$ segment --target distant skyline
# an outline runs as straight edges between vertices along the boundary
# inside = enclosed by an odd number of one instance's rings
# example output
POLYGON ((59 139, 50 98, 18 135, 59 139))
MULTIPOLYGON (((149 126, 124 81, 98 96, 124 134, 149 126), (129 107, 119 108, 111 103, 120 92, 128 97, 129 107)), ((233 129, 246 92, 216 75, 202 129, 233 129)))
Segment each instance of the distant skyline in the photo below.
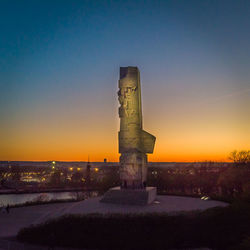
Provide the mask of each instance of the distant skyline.
POLYGON ((9 1, 1 0, 0 6, 0 160, 36 160, 87 161, 89 154, 91 161, 103 161, 104 157, 109 161, 118 161, 118 135, 119 125, 117 92, 120 66, 138 66, 141 76, 142 98, 144 129, 155 135, 156 141, 154 154, 149 156, 149 160, 162 162, 171 161, 227 161, 229 153, 234 150, 250 150, 250 1, 214 1, 184 1, 152 1, 118 1, 95 0, 89 1, 63 0, 9 1))

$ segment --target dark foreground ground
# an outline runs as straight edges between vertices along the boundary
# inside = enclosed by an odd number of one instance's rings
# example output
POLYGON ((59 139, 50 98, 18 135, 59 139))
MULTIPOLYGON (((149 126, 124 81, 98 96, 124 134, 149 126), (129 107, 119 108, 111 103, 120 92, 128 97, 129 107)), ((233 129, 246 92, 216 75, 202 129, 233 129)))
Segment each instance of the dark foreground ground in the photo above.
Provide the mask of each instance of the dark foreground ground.
POLYGON ((50 219, 54 219, 67 214, 81 214, 98 213, 102 214, 113 213, 125 214, 158 213, 165 212, 172 215, 183 211, 205 210, 212 207, 223 206, 228 206, 228 203, 218 201, 210 200, 205 201, 198 198, 174 196, 165 196, 157 195, 157 203, 155 202, 146 206, 135 206, 112 204, 100 202, 101 197, 97 197, 80 201, 62 203, 46 204, 27 204, 30 206, 11 208, 9 213, 0 213, 0 238, 11 237, 15 237, 20 229, 32 225, 40 224, 50 219))
POLYGON ((182 214, 171 216, 165 213, 152 214, 115 214, 69 215, 65 215, 59 218, 53 219, 41 224, 22 229, 18 234, 17 238, 19 241, 42 245, 83 248, 96 249, 168 249, 185 248, 196 248, 207 247, 213 249, 250 249, 250 204, 245 202, 235 202, 227 207, 221 207, 213 208, 203 211, 186 212, 182 214))

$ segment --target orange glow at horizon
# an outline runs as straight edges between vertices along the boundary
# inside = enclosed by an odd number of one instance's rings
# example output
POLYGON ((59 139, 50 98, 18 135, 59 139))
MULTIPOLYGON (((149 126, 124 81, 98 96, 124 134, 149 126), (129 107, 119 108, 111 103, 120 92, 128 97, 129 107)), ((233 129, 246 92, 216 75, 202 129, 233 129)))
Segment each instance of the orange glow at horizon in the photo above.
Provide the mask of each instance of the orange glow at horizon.
MULTIPOLYGON (((72 122, 71 125, 65 124, 60 127, 55 127, 51 124, 32 124, 29 129, 29 136, 21 131, 25 131, 24 127, 14 131, 9 130, 2 139, 7 143, 0 145, 0 160, 47 161, 51 160, 62 161, 87 161, 89 156, 91 161, 103 161, 105 157, 110 162, 115 162, 119 161, 118 146, 118 138, 117 134, 119 121, 111 121, 102 124, 99 129, 99 123, 85 125, 85 129, 82 129, 81 123, 77 125, 72 122), (74 126, 74 129, 69 130, 69 126, 74 126), (16 135, 10 137, 9 134, 16 135)), ((186 162, 209 161, 228 161, 228 154, 235 149, 250 149, 250 138, 239 133, 239 128, 234 124, 227 129, 220 129, 219 125, 194 124, 176 125, 176 123, 171 124, 168 120, 162 120, 157 130, 153 126, 153 122, 149 122, 150 128, 145 128, 156 135, 156 143, 154 153, 148 156, 148 160, 154 162, 186 162)))
MULTIPOLYGON (((47 161, 51 160, 62 161, 87 161, 90 155, 90 161, 103 161, 105 157, 109 162, 119 162, 118 145, 118 132, 119 126, 117 94, 111 88, 100 94, 82 99, 81 93, 57 103, 48 103, 33 109, 23 110, 21 114, 13 114, 10 120, 6 119, 0 124, 0 160, 17 161, 47 161)), ((154 153, 148 156, 148 160, 154 162, 186 162, 209 161, 228 161, 229 153, 234 150, 250 150, 250 117, 246 115, 246 110, 249 105, 249 92, 239 98, 234 98, 218 100, 212 98, 208 102, 198 96, 194 98, 191 92, 180 93, 177 98, 170 95, 176 93, 178 88, 170 90, 163 88, 156 89, 151 85, 145 85, 143 92, 143 129, 156 136, 156 141, 154 153), (170 93, 167 99, 163 99, 166 93, 170 93)))

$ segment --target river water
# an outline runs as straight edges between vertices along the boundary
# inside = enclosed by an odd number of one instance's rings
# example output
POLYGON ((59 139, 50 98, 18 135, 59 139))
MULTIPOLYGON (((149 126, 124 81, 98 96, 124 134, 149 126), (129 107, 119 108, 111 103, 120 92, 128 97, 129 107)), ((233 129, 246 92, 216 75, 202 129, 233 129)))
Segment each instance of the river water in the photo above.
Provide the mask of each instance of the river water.
POLYGON ((94 197, 98 196, 98 192, 97 191, 85 192, 78 191, 76 192, 51 192, 39 193, 19 194, 1 194, 0 197, 0 207, 5 206, 8 204, 11 205, 16 205, 23 204, 27 202, 45 202, 53 200, 63 200, 78 199, 80 200, 92 197, 94 197))

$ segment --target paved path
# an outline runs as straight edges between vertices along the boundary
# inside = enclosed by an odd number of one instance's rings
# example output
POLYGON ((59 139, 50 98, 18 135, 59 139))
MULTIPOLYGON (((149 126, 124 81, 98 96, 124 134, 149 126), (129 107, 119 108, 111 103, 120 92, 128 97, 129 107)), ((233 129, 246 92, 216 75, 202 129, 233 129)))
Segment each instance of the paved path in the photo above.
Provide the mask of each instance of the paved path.
MULTIPOLYGON (((18 242, 14 239, 0 239, 0 250, 46 250, 50 249, 46 246, 33 245, 25 243, 18 242)), ((80 250, 76 248, 70 248, 54 247, 53 250, 80 250)), ((89 250, 87 249, 86 249, 84 250, 89 250)), ((84 249, 81 249, 82 250, 84 249)))
POLYGON ((79 202, 59 203, 15 208, 11 208, 9 214, 1 213, 0 216, 0 237, 11 237, 16 236, 19 230, 24 227, 29 226, 32 224, 38 224, 47 220, 48 219, 57 217, 65 214, 102 213, 143 213, 166 212, 173 214, 183 211, 202 210, 217 206, 227 206, 227 203, 210 200, 204 201, 198 198, 171 196, 157 196, 157 202, 147 206, 139 206, 119 205, 103 203, 99 202, 100 197, 93 198, 79 202))

